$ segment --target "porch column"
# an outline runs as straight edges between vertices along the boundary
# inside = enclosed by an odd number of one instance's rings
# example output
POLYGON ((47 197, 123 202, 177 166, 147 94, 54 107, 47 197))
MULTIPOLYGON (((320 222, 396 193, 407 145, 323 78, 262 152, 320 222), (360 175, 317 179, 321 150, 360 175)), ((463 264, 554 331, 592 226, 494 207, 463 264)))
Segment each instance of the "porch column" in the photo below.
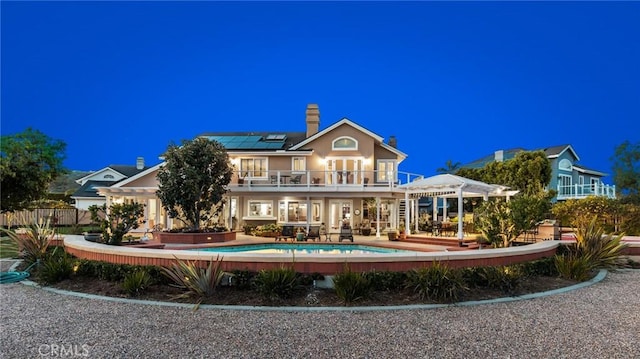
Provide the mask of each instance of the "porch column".
POLYGON ((376 197, 376 238, 379 239, 380 237, 380 197, 376 197))
POLYGON ((419 201, 420 197, 416 198, 415 197, 413 201, 414 209, 414 213, 413 211, 414 217, 414 233, 418 233, 419 229, 419 201))
POLYGON ((410 234, 411 214, 411 207, 409 203, 409 195, 407 191, 405 191, 405 228, 406 234, 410 234))
POLYGON ((447 217, 447 198, 445 197, 443 197, 443 222, 445 222, 447 217))
POLYGON ((438 198, 439 197, 436 196, 432 197, 432 222, 436 222, 437 220, 437 212, 438 198))
POLYGON ((307 217, 306 229, 307 233, 309 232, 310 224, 310 220, 312 212, 311 204, 309 195, 308 197, 307 195, 307 214, 306 219, 307 217))
POLYGON ((458 238, 460 245, 462 245, 463 235, 464 237, 463 226, 463 219, 464 215, 463 210, 464 210, 463 205, 464 207, 463 198, 463 193, 462 188, 459 188, 457 193, 458 197, 458 238))

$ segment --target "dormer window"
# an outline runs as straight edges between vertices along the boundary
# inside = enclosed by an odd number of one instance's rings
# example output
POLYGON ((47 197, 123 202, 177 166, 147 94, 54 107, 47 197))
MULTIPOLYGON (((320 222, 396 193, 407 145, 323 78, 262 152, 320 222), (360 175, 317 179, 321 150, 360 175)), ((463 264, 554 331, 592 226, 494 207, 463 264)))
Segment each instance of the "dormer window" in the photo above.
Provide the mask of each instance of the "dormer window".
POLYGON ((559 163, 558 167, 560 170, 567 171, 572 171, 572 164, 570 160, 566 159, 562 159, 559 163))
POLYGON ((332 149, 335 150, 357 150, 358 148, 358 141, 350 137, 344 136, 345 137, 340 137, 336 139, 332 142, 332 149))

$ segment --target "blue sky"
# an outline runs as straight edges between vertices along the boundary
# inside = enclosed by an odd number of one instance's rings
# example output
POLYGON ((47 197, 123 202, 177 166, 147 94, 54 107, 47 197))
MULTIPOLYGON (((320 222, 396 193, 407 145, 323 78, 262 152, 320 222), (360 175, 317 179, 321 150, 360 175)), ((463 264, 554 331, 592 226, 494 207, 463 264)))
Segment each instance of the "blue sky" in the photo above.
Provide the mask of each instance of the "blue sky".
POLYGON ((386 138, 395 134, 400 149, 409 155, 400 169, 430 176, 448 160, 466 163, 498 150, 519 147, 531 149, 571 143, 585 166, 610 173, 613 149, 624 141, 640 141, 640 2, 233 2, 1 2, 1 134, 21 133, 28 125, 67 143, 66 167, 76 170, 97 170, 111 164, 135 164, 136 156, 144 156, 148 164, 155 164, 167 145, 209 131, 305 131, 304 114, 307 103, 319 103, 322 129, 345 117, 386 138))

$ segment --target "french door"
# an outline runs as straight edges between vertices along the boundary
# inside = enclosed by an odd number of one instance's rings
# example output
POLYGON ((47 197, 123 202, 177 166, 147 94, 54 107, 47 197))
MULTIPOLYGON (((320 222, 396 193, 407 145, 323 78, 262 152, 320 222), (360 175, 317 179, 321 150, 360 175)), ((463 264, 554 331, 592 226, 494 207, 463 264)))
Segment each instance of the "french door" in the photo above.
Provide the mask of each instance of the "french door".
POLYGON ((361 157, 336 157, 326 159, 325 172, 325 181, 327 184, 340 185, 359 185, 363 184, 364 159, 361 157))

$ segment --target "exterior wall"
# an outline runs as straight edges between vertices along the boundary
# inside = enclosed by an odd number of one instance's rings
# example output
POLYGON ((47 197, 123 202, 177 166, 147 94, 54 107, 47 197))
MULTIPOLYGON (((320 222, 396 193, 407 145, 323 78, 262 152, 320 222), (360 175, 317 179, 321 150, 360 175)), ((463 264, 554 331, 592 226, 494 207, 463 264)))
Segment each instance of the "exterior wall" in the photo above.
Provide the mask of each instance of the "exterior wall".
POLYGON ((75 208, 83 210, 88 210, 88 209, 91 205, 95 205, 100 206, 106 203, 106 199, 103 197, 99 198, 83 199, 76 198, 75 201, 75 208))
POLYGON ((157 188, 158 186, 158 182, 156 177, 158 172, 157 170, 156 170, 127 184, 127 187, 150 187, 157 188))

